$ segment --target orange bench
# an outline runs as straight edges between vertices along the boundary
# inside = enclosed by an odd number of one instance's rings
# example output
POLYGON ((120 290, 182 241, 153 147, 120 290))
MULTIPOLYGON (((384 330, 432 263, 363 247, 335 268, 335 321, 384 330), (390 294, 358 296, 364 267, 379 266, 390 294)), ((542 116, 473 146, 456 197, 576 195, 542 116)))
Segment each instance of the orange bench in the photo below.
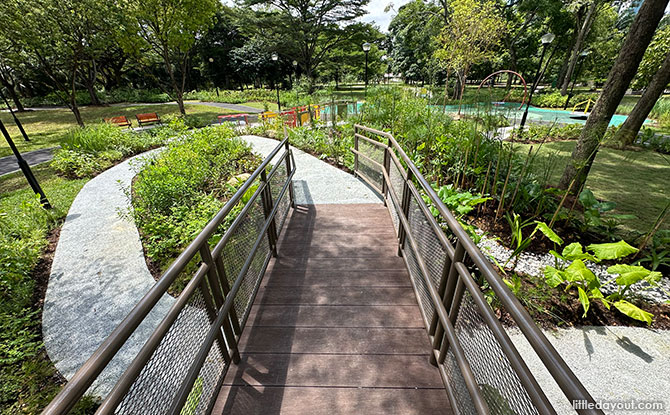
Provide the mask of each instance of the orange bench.
POLYGON ((136 118, 140 127, 147 125, 156 124, 162 124, 162 122, 160 118, 156 112, 152 113, 136 114, 136 118))
POLYGON ((249 124, 248 119, 249 114, 231 114, 229 115, 220 115, 216 118, 218 118, 219 124, 223 124, 223 122, 237 122, 238 125, 241 125, 241 121, 244 120, 244 122, 247 126, 249 124))
POLYGON ((132 125, 129 119, 125 116, 114 116, 116 117, 103 118, 103 121, 121 127, 132 127, 132 125))

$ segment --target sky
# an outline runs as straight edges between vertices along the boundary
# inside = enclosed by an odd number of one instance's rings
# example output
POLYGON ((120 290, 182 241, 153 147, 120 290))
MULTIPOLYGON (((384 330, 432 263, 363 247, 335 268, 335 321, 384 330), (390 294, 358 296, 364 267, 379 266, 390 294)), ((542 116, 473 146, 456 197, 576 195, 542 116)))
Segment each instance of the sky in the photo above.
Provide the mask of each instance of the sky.
POLYGON ((383 32, 387 32, 388 26, 393 16, 399 7, 410 1, 411 0, 371 0, 367 7, 368 14, 361 19, 365 22, 370 22, 376 24, 383 32), (394 7, 387 13, 383 10, 391 3, 394 7))

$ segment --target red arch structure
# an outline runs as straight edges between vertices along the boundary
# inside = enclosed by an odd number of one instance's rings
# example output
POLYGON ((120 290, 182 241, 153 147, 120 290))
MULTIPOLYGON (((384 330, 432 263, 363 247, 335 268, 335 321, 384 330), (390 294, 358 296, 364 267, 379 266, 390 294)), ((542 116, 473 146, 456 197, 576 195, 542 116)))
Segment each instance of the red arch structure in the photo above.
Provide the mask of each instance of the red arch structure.
MULTIPOLYGON (((524 95, 520 104, 519 109, 523 108, 527 95, 527 85, 525 79, 518 73, 514 71, 510 70, 499 70, 487 76, 480 84, 477 91, 479 92, 480 88, 491 78, 499 74, 504 73, 508 73, 518 77, 521 81, 524 87, 524 95)), ((504 102, 509 96, 510 92, 503 99, 504 102)))

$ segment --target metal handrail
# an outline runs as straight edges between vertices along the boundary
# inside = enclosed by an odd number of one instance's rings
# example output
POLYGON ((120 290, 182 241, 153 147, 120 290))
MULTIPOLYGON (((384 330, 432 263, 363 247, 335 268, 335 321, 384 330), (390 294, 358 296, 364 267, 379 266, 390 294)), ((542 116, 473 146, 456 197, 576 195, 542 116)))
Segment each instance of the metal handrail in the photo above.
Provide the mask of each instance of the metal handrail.
MULTIPOLYGON (((556 412, 505 331, 493 314, 471 274, 478 271, 487 282, 542 362, 570 402, 578 401, 596 404, 592 397, 546 337, 457 220, 391 134, 356 124, 354 138, 355 173, 381 193, 392 211, 398 218, 399 253, 403 255, 410 270, 404 251, 411 249, 423 277, 434 312, 430 322, 422 309, 429 335, 433 344, 432 362, 440 366, 444 361, 447 351, 451 348, 477 412, 481 414, 490 413, 482 397, 468 361, 464 358, 454 326, 463 295, 467 290, 487 326, 516 374, 537 411, 542 414, 555 414, 556 412), (430 272, 425 262, 435 258, 423 258, 419 250, 419 246, 411 232, 408 215, 409 201, 413 198, 420 208, 446 253, 444 268, 437 288, 429 278, 430 272), (427 196, 456 242, 455 246, 451 246, 443 231, 437 232, 441 228, 422 199, 423 194, 427 196), (361 141, 384 149, 384 163, 369 159, 360 148, 361 141), (380 184, 360 170, 359 165, 363 161, 369 166, 381 167, 382 183, 380 184), (403 177, 403 194, 398 196, 391 181, 391 161, 403 177), (414 183, 418 184, 423 193, 419 193, 414 183)), ((452 388, 448 383, 446 373, 441 370, 453 407, 457 406, 452 388)), ((576 412, 586 414, 604 414, 600 409, 581 409, 576 412)))
MULTIPOLYGON (((236 345, 244 325, 236 326, 231 305, 262 239, 269 237, 269 245, 276 255, 277 236, 275 219, 281 200, 287 192, 293 206, 292 178, 295 172, 295 162, 287 137, 266 157, 260 165, 170 266, 123 320, 90 357, 76 372, 70 380, 43 411, 43 415, 67 414, 82 397, 168 290, 171 285, 199 252, 203 262, 170 309, 102 404, 97 413, 112 413, 124 397, 147 362, 196 289, 200 288, 211 320, 212 313, 216 311, 216 317, 209 330, 219 342, 219 347, 226 362, 240 360, 236 345), (265 213, 266 218, 262 230, 232 288, 228 289, 225 275, 221 275, 222 270, 221 258, 223 247, 259 197, 263 199, 264 206, 272 206, 271 211, 265 213), (209 240, 251 187, 260 180, 258 187, 212 251, 209 245, 209 240), (269 184, 281 163, 286 163, 286 176, 279 197, 273 202, 269 184), (282 149, 284 150, 277 163, 267 175, 266 170, 282 149), (230 327, 231 319, 236 327, 230 327), (222 328, 225 338, 221 335, 222 328)), ((178 412, 184 404, 174 401, 178 412)), ((252 303, 258 286, 250 299, 252 303)), ((262 270, 268 265, 266 260, 262 270)))

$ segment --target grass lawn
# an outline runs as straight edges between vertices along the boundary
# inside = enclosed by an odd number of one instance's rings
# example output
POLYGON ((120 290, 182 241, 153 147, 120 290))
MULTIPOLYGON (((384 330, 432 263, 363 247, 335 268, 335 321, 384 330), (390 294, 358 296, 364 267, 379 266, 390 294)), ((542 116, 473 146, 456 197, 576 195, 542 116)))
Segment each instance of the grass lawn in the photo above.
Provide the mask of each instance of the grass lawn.
POLYGON ((261 102, 245 102, 239 105, 242 105, 247 106, 263 110, 267 107, 269 111, 270 110, 276 109, 276 102, 265 102, 267 103, 261 102))
MULTIPOLYGON (((617 209, 612 213, 636 215, 637 219, 623 221, 623 229, 629 231, 647 232, 670 199, 670 187, 667 182, 670 177, 670 157, 656 152, 648 151, 625 151, 608 148, 600 148, 587 180, 586 187, 592 190, 598 199, 617 203, 617 209)), ((540 152, 546 154, 554 153, 560 158, 552 173, 552 182, 557 183, 576 143, 575 141, 545 143, 540 152)), ((519 150, 525 153, 528 145, 521 144, 526 150, 519 150)), ((665 223, 664 227, 669 228, 670 224, 665 223)))
MULTIPOLYGON (((63 133, 77 125, 72 112, 67 109, 51 109, 31 111, 17 114, 25 129, 31 141, 27 142, 23 140, 18 129, 14 123, 10 114, 6 112, 1 112, 0 117, 17 145, 20 151, 24 152, 57 146, 63 133)), ((172 103, 152 105, 130 104, 96 107, 87 107, 81 108, 81 113, 85 123, 101 122, 102 118, 106 117, 126 115, 136 127, 135 114, 146 112, 157 112, 162 118, 169 115, 175 116, 179 114, 177 105, 172 103)), ((186 108, 187 115, 194 115, 211 116, 214 121, 217 115, 236 112, 230 110, 209 106, 187 103, 186 108)), ((3 137, 0 141, 0 157, 11 155, 11 151, 3 137)))

